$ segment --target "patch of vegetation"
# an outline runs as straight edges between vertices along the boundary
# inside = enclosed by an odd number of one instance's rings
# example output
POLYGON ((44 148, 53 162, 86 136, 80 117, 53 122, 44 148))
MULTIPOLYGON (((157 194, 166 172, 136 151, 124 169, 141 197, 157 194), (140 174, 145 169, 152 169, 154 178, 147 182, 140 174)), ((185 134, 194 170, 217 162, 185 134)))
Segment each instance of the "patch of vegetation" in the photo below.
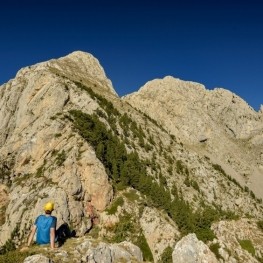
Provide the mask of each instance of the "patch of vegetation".
MULTIPOLYGON (((96 93, 92 90, 92 88, 86 86, 79 82, 75 81, 76 86, 85 91, 88 92, 92 99, 96 100, 98 103, 107 113, 112 113, 112 117, 119 116, 120 114, 114 107, 112 103, 107 100, 107 99, 100 95, 96 93)), ((110 117, 109 114, 108 115, 108 117, 110 117)))
POLYGON ((260 257, 256 256, 256 259, 261 263, 263 263, 263 257, 260 257))
POLYGON ((251 256, 255 256, 255 249, 252 242, 250 241, 252 240, 238 240, 239 243, 242 248, 243 249, 247 251, 251 254, 253 255, 251 256))
POLYGON ((257 225, 259 229, 263 231, 263 220, 261 220, 257 222, 257 225))
POLYGON ((46 160, 44 160, 44 164, 37 169, 36 173, 36 177, 38 178, 43 176, 44 174, 45 168, 46 160))
POLYGON ((139 196, 135 190, 131 189, 129 192, 125 192, 123 195, 129 200, 133 202, 137 201, 139 200, 139 196))
POLYGON ((236 179, 232 178, 230 175, 226 174, 222 167, 220 165, 216 164, 212 164, 212 167, 217 171, 223 175, 229 180, 231 181, 237 186, 241 189, 243 190, 243 187, 238 183, 236 179))
POLYGON ((143 114, 144 117, 154 124, 163 131, 167 133, 167 132, 163 127, 162 125, 158 124, 156 120, 152 118, 148 115, 147 114, 142 112, 143 111, 136 109, 142 114, 143 114))
POLYGON ((129 240, 136 245, 140 247, 141 251, 142 251, 144 260, 153 261, 153 256, 145 237, 138 226, 138 221, 136 224, 135 219, 134 217, 125 211, 124 212, 119 218, 119 222, 115 225, 107 229, 110 230, 113 234, 113 235, 110 240, 111 242, 118 243, 120 242, 129 240))
POLYGON ((7 204, 3 205, 0 209, 0 226, 2 226, 5 222, 5 215, 7 207, 7 204))
POLYGON ((64 149, 59 153, 57 153, 56 158, 56 163, 58 166, 62 166, 62 165, 66 159, 67 158, 65 150, 64 149))
POLYGON ((217 259, 222 259, 224 258, 220 255, 219 251, 220 247, 219 243, 216 243, 212 244, 209 246, 210 250, 214 253, 217 259))
POLYGON ((122 197, 118 197, 111 205, 112 206, 107 209, 106 210, 106 211, 108 214, 109 215, 115 214, 117 211, 117 209, 119 206, 123 206, 124 202, 123 198, 122 197))
POLYGON ((14 229, 11 234, 11 236, 1 248, 0 253, 0 255, 3 255, 9 252, 10 251, 12 251, 16 249, 15 240, 16 237, 17 239, 19 232, 20 224, 18 223, 14 229))
POLYGON ((11 172, 15 163, 15 160, 12 158, 1 162, 0 165, 0 183, 3 183, 7 185, 8 187, 11 186, 11 182, 12 183, 10 178, 11 172))
POLYGON ((169 246, 163 251, 163 252, 161 256, 161 260, 160 258, 159 263, 173 263, 172 258, 173 249, 169 246))
POLYGON ((228 212, 223 211, 219 209, 215 209, 202 203, 200 207, 195 213, 188 202, 184 201, 178 192, 176 186, 174 186, 172 192, 174 199, 171 203, 170 208, 168 214, 176 223, 181 231, 182 235, 186 235, 190 233, 196 233, 197 237, 202 241, 206 242, 215 238, 214 232, 210 229, 213 222, 218 221, 224 217, 223 215, 228 212))
MULTIPOLYGON (((215 236, 213 232, 210 228, 212 223, 219 220, 221 217, 222 210, 216 210, 211 207, 203 205, 198 211, 194 212, 188 203, 183 200, 182 194, 179 194, 177 190, 172 192, 174 199, 172 200, 170 191, 167 188, 166 183, 163 179, 157 180, 147 174, 147 166, 145 161, 141 161, 138 154, 135 150, 128 153, 124 144, 118 137, 118 133, 115 128, 116 122, 111 130, 102 122, 96 114, 90 115, 77 110, 71 110, 68 118, 72 121, 73 125, 82 137, 93 146, 97 156, 104 165, 106 171, 110 178, 115 189, 124 189, 128 187, 132 187, 147 197, 148 205, 163 209, 177 224, 180 230, 183 234, 196 233, 197 237, 204 241, 212 240, 215 236)), ((132 227, 129 220, 123 220, 127 223, 119 223, 116 232, 116 241, 128 237, 122 233, 130 232, 127 230, 132 227)), ((189 174, 187 167, 180 160, 176 164, 178 173, 189 174)), ((126 118, 122 122, 129 122, 134 131, 141 129, 126 118)), ((113 106, 105 107, 108 117, 110 114, 107 110, 113 106)), ((105 103, 108 106, 113 104, 105 103)))
POLYGON ((31 174, 23 174, 25 175, 20 175, 14 179, 13 183, 15 183, 17 185, 24 185, 25 181, 26 181, 33 175, 31 174))
MULTIPOLYGON (((3 255, 0 254, 0 263, 15 263, 13 262, 19 263, 23 263, 26 257, 31 256, 35 254, 35 252, 28 252, 30 251, 25 252, 21 252, 17 250, 13 250, 15 251, 10 251, 6 253, 3 255)), ((1 254, 1 250, 0 252, 1 254)))
POLYGON ((179 174, 183 174, 181 175, 185 174, 187 175, 189 174, 189 170, 188 170, 187 166, 185 166, 183 162, 181 160, 177 160, 176 163, 176 172, 179 174))
POLYGON ((113 231, 114 235, 112 239, 113 242, 118 243, 127 240, 128 238, 129 237, 136 232, 136 228, 134 224, 134 220, 133 220, 131 215, 127 213, 123 213, 125 214, 119 217, 120 221, 113 227, 113 231))
POLYGON ((184 181, 184 184, 188 187, 192 187, 199 192, 200 192, 200 189, 198 183, 194 180, 193 179, 191 180, 188 175, 187 175, 184 181))
POLYGON ((143 234, 144 233, 140 233, 139 237, 137 239, 134 243, 139 247, 140 247, 141 250, 143 255, 143 260, 146 261, 153 262, 153 256, 149 246, 145 237, 143 234))
POLYGON ((92 227, 92 229, 88 232, 90 237, 92 237, 94 239, 98 239, 99 235, 100 229, 99 227, 95 225, 96 226, 92 227))

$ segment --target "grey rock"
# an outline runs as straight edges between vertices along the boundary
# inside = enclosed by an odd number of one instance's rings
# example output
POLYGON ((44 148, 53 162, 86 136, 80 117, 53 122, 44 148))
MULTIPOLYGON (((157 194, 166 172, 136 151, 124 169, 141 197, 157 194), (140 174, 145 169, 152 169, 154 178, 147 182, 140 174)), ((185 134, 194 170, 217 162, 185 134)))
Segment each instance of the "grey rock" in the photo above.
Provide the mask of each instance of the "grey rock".
POLYGON ((40 254, 38 254, 36 255, 30 256, 25 259, 24 262, 25 263, 52 263, 54 262, 50 259, 40 254))
POLYGON ((129 242, 122 242, 118 244, 108 244, 101 242, 96 246, 91 246, 91 243, 90 243, 86 241, 85 242, 78 246, 77 249, 82 253, 86 250, 85 254, 82 258, 82 261, 85 262, 99 263, 101 262, 106 263, 129 262, 143 262, 143 257, 140 248, 129 242))
POLYGON ((172 252, 173 263, 218 263, 218 261, 215 256, 210 250, 207 245, 202 242, 203 241, 198 240, 195 234, 189 234, 181 239, 175 246, 173 253, 172 252))
POLYGON ((97 247, 88 249, 85 256, 81 259, 86 261, 83 261, 88 263, 91 262, 98 263, 102 262, 107 263, 112 263, 112 260, 111 251, 108 245, 104 243, 100 243, 97 247))

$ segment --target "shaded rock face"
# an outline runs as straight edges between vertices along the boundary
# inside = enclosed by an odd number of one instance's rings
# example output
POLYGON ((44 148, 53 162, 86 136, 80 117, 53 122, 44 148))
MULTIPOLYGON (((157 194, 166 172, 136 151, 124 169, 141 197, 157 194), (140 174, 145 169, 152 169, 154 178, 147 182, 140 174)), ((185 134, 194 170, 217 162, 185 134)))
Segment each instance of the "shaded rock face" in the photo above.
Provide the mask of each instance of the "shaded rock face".
POLYGON ((36 216, 42 213, 44 203, 50 200, 55 201, 55 209, 54 214, 58 219, 58 226, 64 222, 71 223, 78 230, 79 234, 84 234, 90 227, 90 221, 86 206, 89 201, 97 211, 103 211, 112 198, 112 187, 109 183, 105 168, 97 158, 93 149, 72 130, 70 123, 58 118, 73 107, 91 113, 99 106, 91 98, 76 86, 77 80, 93 85, 97 85, 115 98, 115 93, 101 66, 92 55, 81 52, 75 52, 61 59, 42 63, 20 70, 15 78, 0 88, 0 158, 3 172, 0 182, 10 186, 6 211, 7 217, 1 229, 0 241, 3 245, 18 224, 20 228, 29 229, 36 216), (72 79, 65 79, 64 74, 71 75, 72 79))
POLYGON ((243 186, 248 185, 258 197, 263 198, 263 194, 261 190, 263 186, 262 180, 260 180, 263 165, 261 156, 262 152, 263 124, 262 112, 256 112, 244 101, 236 95, 227 90, 221 88, 217 88, 213 90, 206 90, 204 86, 198 83, 178 79, 171 77, 166 77, 163 79, 157 79, 146 83, 139 91, 123 97, 123 100, 128 102, 133 106, 149 116, 166 129, 184 144, 190 146, 190 151, 193 151, 193 146, 198 153, 207 156, 223 167, 234 178, 243 186))
POLYGON ((173 252, 172 256, 173 260, 173 263, 218 263, 218 261, 215 256, 210 250, 207 245, 206 245, 201 241, 198 240, 195 234, 189 234, 181 239, 176 245, 173 252))

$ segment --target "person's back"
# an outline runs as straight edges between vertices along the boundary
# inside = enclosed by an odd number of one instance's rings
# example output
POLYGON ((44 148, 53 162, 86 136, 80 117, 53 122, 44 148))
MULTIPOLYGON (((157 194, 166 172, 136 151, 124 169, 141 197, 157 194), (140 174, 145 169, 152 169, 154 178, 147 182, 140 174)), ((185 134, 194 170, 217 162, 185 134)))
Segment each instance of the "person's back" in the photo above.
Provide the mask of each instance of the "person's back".
POLYGON ((45 214, 43 215, 38 216, 32 228, 28 241, 28 247, 29 247, 31 243, 36 232, 37 232, 36 242, 41 245, 44 244, 49 244, 50 242, 50 246, 53 250, 55 247, 55 240, 56 228, 57 218, 53 216, 51 216, 51 214, 54 209, 54 204, 53 202, 49 202, 45 204, 44 208, 45 214))
POLYGON ((50 229, 52 228, 56 229, 56 221, 57 221, 56 217, 49 215, 51 214, 45 214, 47 215, 42 215, 38 216, 35 222, 35 224, 37 228, 36 242, 39 244, 49 244, 50 242, 50 229))

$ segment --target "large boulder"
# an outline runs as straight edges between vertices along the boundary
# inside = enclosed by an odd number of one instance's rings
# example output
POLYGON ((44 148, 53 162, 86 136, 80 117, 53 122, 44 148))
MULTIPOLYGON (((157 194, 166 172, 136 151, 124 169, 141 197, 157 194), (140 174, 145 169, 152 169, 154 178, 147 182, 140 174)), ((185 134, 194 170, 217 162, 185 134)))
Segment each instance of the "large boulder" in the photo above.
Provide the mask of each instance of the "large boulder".
POLYGON ((202 242, 203 241, 198 240, 195 234, 189 234, 181 239, 176 245, 172 254, 173 262, 174 263, 218 263, 218 261, 215 256, 210 250, 207 245, 202 242))

